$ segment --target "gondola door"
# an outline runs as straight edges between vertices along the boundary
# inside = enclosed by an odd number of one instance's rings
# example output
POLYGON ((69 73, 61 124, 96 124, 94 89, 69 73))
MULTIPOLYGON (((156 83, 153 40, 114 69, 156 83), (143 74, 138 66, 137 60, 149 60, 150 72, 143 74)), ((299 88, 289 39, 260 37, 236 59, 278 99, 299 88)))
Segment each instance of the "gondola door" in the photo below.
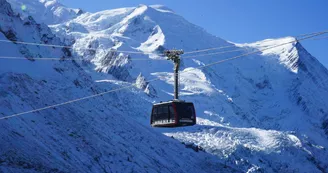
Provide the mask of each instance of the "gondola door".
POLYGON ((172 104, 168 106, 169 115, 168 119, 169 117, 169 122, 176 125, 177 123, 176 119, 177 121, 176 112, 174 109, 173 104, 172 104))

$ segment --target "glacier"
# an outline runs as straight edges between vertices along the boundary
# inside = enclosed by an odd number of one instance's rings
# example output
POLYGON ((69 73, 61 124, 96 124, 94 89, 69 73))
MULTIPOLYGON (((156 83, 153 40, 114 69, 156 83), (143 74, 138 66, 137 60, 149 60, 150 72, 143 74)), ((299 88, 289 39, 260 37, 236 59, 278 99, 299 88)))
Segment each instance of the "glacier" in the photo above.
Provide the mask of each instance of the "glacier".
POLYGON ((137 86, 86 100, 12 118, 1 121, 0 170, 4 172, 328 172, 327 155, 328 139, 328 70, 303 48, 300 42, 296 42, 231 61, 202 69, 198 67, 227 58, 291 41, 296 39, 291 37, 264 40, 253 43, 233 43, 208 33, 202 28, 190 23, 170 9, 161 5, 142 6, 107 10, 94 13, 68 8, 54 0, 34 0, 30 1, 10 0, 0 0, 0 39, 69 46, 73 49, 26 45, 11 43, 1 43, 1 56, 15 56, 26 57, 26 60, 12 60, 0 59, 0 115, 5 116, 48 106, 134 84, 137 86), (227 53, 209 56, 199 56, 208 52, 191 54, 196 57, 183 56, 180 77, 180 95, 182 99, 194 102, 197 114, 197 125, 191 127, 167 128, 153 128, 148 124, 152 103, 173 99, 173 64, 160 54, 163 50, 174 48, 182 49, 186 52, 225 46, 227 53), (40 60, 32 58, 58 58, 58 61, 40 60), (27 10, 23 12, 21 8, 22 3, 27 5, 27 10), (137 51, 141 54, 124 53, 124 51, 137 51), (190 145, 196 146, 199 150, 189 149, 190 145), (146 82, 157 77, 161 80, 146 82), (47 15, 42 15, 46 11, 47 15))

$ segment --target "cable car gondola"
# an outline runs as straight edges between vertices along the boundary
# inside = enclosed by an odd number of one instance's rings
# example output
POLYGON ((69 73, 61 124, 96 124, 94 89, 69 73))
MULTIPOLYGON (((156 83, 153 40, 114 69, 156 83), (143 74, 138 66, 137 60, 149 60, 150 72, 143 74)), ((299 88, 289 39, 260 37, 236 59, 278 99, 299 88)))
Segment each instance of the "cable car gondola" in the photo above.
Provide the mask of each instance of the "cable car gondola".
POLYGON ((151 117, 151 125, 153 126, 166 127, 187 126, 193 125, 196 124, 196 116, 194 107, 193 103, 189 102, 186 102, 178 100, 174 100, 172 101, 164 102, 156 104, 153 105, 151 117))
POLYGON ((178 72, 180 64, 180 59, 179 55, 183 54, 183 51, 177 50, 173 50, 171 51, 165 51, 164 53, 168 58, 168 60, 173 60, 175 65, 174 72, 174 100, 171 101, 158 103, 153 105, 150 121, 150 124, 154 127, 168 127, 187 126, 191 126, 196 124, 196 115, 194 105, 192 102, 186 102, 178 99, 178 72))

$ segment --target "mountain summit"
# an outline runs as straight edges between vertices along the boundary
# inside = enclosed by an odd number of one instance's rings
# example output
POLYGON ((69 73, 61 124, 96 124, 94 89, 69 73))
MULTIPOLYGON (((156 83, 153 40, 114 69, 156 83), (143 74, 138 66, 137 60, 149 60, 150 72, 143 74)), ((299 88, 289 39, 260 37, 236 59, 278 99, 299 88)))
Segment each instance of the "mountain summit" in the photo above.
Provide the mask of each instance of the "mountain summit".
POLYGON ((327 172, 328 122, 328 70, 303 48, 300 42, 296 42, 202 69, 198 67, 228 58, 292 41, 293 37, 263 40, 253 43, 235 44, 208 33, 203 29, 189 22, 168 8, 160 5, 131 7, 101 11, 94 13, 77 11, 63 6, 56 1, 26 1, 27 8, 35 10, 21 11, 19 1, 9 0, 14 9, 13 14, 7 14, 11 9, 6 1, 0 0, 0 4, 5 8, 0 9, 1 30, 0 37, 9 41, 24 41, 46 44, 69 45, 73 49, 2 43, 4 47, 0 53, 9 56, 26 57, 26 60, 1 60, 0 77, 0 115, 5 116, 48 106, 136 84, 136 87, 106 94, 101 96, 0 121, 1 134, 0 161, 0 170, 6 172, 178 172, 327 172), (164 49, 179 48, 187 52, 216 47, 226 47, 212 52, 190 53, 182 56, 180 95, 183 100, 191 101, 196 105, 197 126, 166 129, 150 127, 149 122, 150 111, 153 103, 172 99, 173 91, 173 64, 161 55, 164 49), (58 58, 62 61, 41 60, 36 58, 58 58), (150 82, 146 81, 157 77, 161 80, 150 82), (50 16, 43 18, 41 14, 45 12, 50 16), (205 55, 214 52, 219 54, 205 55))
POLYGON ((36 20, 41 23, 50 24, 55 24, 64 22, 77 17, 78 16, 84 12, 80 9, 67 8, 56 0, 8 0, 8 1, 12 6, 14 11, 18 13, 23 17, 25 18, 29 16, 31 16, 36 20))

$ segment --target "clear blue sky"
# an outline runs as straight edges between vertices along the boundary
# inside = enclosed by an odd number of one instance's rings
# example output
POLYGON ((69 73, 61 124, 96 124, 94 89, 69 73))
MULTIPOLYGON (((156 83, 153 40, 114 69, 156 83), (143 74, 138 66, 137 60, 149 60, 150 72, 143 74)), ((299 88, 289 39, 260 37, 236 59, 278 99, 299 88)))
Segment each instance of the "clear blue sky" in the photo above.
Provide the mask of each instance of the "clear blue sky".
MULTIPOLYGON (((124 7, 130 7, 142 4, 150 5, 155 4, 161 4, 170 8, 191 22, 204 28, 210 33, 224 39, 239 43, 250 42, 261 40, 268 38, 273 38, 287 36, 292 36, 324 30, 328 30, 328 0, 238 0, 157 0, 67 0, 60 0, 60 2, 69 7, 80 8, 90 12, 94 12, 102 10, 124 7)), ((307 41, 302 43, 307 50, 313 55, 318 58, 321 63, 328 67, 328 37, 327 39, 314 41, 307 41)))

